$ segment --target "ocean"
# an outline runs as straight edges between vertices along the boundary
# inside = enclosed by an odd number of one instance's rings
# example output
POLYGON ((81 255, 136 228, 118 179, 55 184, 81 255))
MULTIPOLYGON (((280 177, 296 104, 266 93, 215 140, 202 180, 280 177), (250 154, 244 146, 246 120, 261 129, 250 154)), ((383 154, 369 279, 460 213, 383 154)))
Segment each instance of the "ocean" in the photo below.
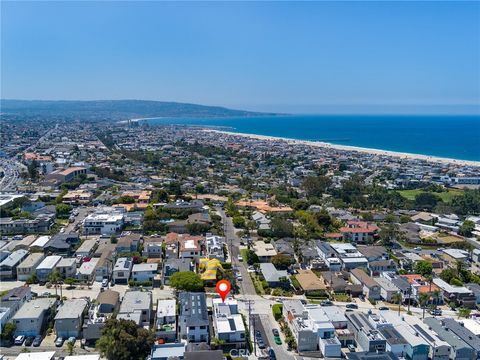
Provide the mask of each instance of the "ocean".
POLYGON ((480 116, 473 115, 469 116, 430 116, 342 115, 290 115, 282 116, 241 117, 231 118, 163 118, 143 120, 151 125, 159 125, 172 124, 220 127, 228 131, 251 134, 280 137, 302 140, 321 141, 334 144, 354 146, 368 148, 465 160, 480 161, 480 116))

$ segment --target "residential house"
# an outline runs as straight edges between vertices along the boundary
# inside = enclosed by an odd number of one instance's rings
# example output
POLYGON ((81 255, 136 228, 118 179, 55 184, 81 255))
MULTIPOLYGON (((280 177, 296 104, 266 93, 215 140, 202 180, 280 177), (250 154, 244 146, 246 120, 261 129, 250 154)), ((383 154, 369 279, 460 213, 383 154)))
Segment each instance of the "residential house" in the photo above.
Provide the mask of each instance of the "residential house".
POLYGON ((83 323, 84 313, 88 306, 88 300, 80 298, 78 299, 72 299, 66 300, 63 304, 59 309, 55 317, 55 322, 54 327, 57 337, 63 337, 65 338, 74 337, 78 338, 81 333, 83 323))
POLYGON ((441 321, 432 317, 428 317, 423 320, 430 330, 434 332, 451 346, 451 350, 450 359, 461 360, 469 360, 476 359, 476 352, 474 348, 464 341, 454 333, 448 330, 442 325, 441 321))
POLYGON ((433 283, 441 289, 445 302, 449 302, 454 301, 457 305, 469 308, 475 308, 476 304, 476 298, 473 292, 467 288, 463 286, 457 286, 451 285, 439 278, 434 278, 433 283))
POLYGON ((379 333, 371 323, 368 318, 366 314, 359 312, 349 312, 345 314, 349 322, 348 327, 354 334, 357 345, 364 351, 371 352, 386 352, 386 340, 379 333))
POLYGON ((35 272, 38 265, 43 261, 45 257, 43 253, 32 253, 25 258, 17 267, 16 272, 17 270, 17 280, 21 281, 25 281, 31 277, 35 272))
POLYGON ((39 282, 46 282, 48 279, 49 275, 53 273, 55 271, 57 264, 61 261, 62 257, 58 255, 50 255, 52 256, 48 256, 37 266, 36 271, 37 278, 39 282))
POLYGON ((186 258, 178 259, 171 258, 165 260, 164 264, 163 273, 163 277, 162 284, 168 285, 170 281, 171 276, 176 272, 191 271, 193 270, 193 265, 192 267, 191 259, 186 258))
POLYGON ((77 280, 84 283, 91 284, 95 279, 96 271, 96 267, 99 261, 99 259, 97 258, 93 258, 89 260, 91 261, 86 261, 82 263, 80 267, 77 269, 76 276, 77 280))
POLYGON ((21 249, 13 252, 5 258, 0 264, 0 279, 15 279, 17 275, 17 268, 23 261, 28 255, 28 251, 21 249))
POLYGON ((351 269, 351 279, 353 283, 359 284, 363 286, 363 291, 365 296, 370 299, 376 300, 380 300, 380 287, 376 281, 367 274, 361 269, 351 269))
POLYGON ((368 269, 370 273, 371 276, 378 276, 383 272, 395 272, 397 269, 396 263, 392 260, 390 259, 388 260, 382 260, 370 261, 368 264, 368 269))
POLYGON ((132 258, 122 257, 118 258, 113 268, 112 281, 115 284, 127 284, 130 277, 131 272, 133 265, 132 258))
POLYGON ((272 257, 278 254, 271 243, 268 243, 268 244, 263 241, 257 241, 253 243, 253 250, 256 254, 261 262, 265 263, 266 262, 270 262, 272 257))
POLYGON ((294 258, 295 254, 294 250, 292 246, 291 242, 288 241, 284 239, 280 239, 280 240, 275 241, 273 245, 275 250, 276 250, 277 254, 281 254, 294 258))
POLYGON ((155 320, 155 334, 158 339, 162 339, 167 342, 172 342, 176 340, 177 327, 176 312, 176 299, 168 299, 166 300, 158 300, 157 304, 157 308, 155 320))
POLYGON ((181 339, 186 339, 190 342, 209 342, 209 323, 207 306, 205 293, 180 292, 178 297, 179 301, 178 331, 181 339))
POLYGON ((179 249, 179 258, 198 258, 202 255, 202 251, 200 241, 203 237, 193 236, 184 236, 179 239, 180 246, 179 249))
POLYGON ((136 322, 138 326, 148 326, 152 318, 152 293, 149 291, 139 291, 135 290, 133 291, 127 291, 125 294, 121 303, 119 313, 117 317, 118 319, 132 320, 136 322))
POLYGON ((376 225, 363 221, 357 220, 351 220, 347 222, 347 226, 339 228, 341 233, 342 233, 344 241, 348 241, 358 243, 369 243, 373 241, 377 237, 377 233, 379 229, 376 225))
POLYGON ((12 289, 7 292, 1 299, 0 306, 9 308, 11 311, 11 315, 17 312, 20 307, 32 298, 32 294, 30 286, 21 286, 12 289))
POLYGON ((91 257, 91 256, 95 250, 98 245, 98 240, 96 239, 87 239, 78 247, 75 253, 76 258, 77 257, 91 257))
POLYGON ((212 317, 213 321, 213 332, 215 337, 221 341, 224 341, 229 348, 233 345, 237 348, 244 348, 246 345, 246 329, 241 315, 238 310, 238 305, 236 300, 229 298, 224 302, 219 298, 213 298, 213 312, 212 317))
POLYGON ((321 279, 311 270, 305 270, 299 269, 295 277, 300 285, 301 289, 307 294, 312 292, 316 292, 325 291, 327 287, 321 279))
POLYGON ((92 304, 88 311, 87 317, 85 318, 82 331, 83 338, 89 343, 93 343, 101 337, 101 330, 104 326, 106 320, 112 316, 115 311, 119 309, 119 293, 108 289, 107 290, 101 291, 97 297, 96 304, 92 304))
POLYGON ((283 270, 277 270, 272 263, 260 263, 260 269, 265 280, 270 287, 279 287, 288 286, 289 284, 287 271, 283 270))
POLYGON ((222 262, 225 261, 224 249, 225 243, 225 238, 220 236, 216 235, 207 234, 206 239, 206 245, 207 255, 209 259, 217 259, 222 262))
POLYGON ((121 254, 135 252, 137 251, 139 246, 141 243, 143 238, 141 234, 131 233, 130 234, 124 235, 118 238, 116 246, 116 250, 117 254, 121 254))
POLYGON ((143 249, 143 253, 141 254, 145 257, 150 258, 162 258, 163 254, 163 239, 160 237, 146 237, 148 238, 144 238, 143 249))
POLYGON ((112 235, 117 233, 121 231, 124 225, 124 221, 125 217, 123 209, 113 208, 101 208, 94 213, 90 214, 84 219, 83 223, 83 227, 85 234, 90 235, 112 235))
POLYGON ((76 274, 77 267, 76 264, 76 259, 74 258, 63 258, 57 263, 56 268, 60 274, 63 279, 70 278, 75 278, 76 274))
POLYGON ((140 263, 142 264, 137 264, 133 265, 132 270, 132 280, 138 282, 146 282, 148 281, 152 283, 154 278, 158 273, 158 263, 140 263))
POLYGON ((12 321, 16 327, 14 334, 16 336, 22 335, 27 336, 33 336, 40 335, 45 328, 47 321, 51 314, 51 309, 55 302, 54 298, 40 298, 24 303, 12 318, 12 321))

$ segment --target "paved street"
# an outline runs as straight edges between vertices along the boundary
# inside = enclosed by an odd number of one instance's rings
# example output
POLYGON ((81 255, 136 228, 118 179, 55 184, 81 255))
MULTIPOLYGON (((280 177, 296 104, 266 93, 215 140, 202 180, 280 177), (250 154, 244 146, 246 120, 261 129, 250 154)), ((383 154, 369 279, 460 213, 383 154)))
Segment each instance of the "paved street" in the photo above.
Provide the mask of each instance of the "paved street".
POLYGON ((243 280, 238 282, 240 289, 240 293, 247 295, 257 295, 252 281, 248 273, 246 259, 242 262, 238 261, 238 256, 240 253, 240 239, 236 236, 235 232, 237 231, 233 225, 232 219, 226 216, 224 210, 219 207, 215 208, 221 216, 224 226, 225 235, 228 247, 232 257, 232 264, 237 267, 240 271, 243 280))

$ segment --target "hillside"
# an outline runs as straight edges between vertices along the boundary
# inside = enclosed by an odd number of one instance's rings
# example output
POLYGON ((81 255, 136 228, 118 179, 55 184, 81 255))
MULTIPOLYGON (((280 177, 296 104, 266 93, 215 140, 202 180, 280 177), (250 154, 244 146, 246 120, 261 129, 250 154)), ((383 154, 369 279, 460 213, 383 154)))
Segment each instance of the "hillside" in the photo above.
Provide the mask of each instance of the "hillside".
POLYGON ((262 113, 231 109, 215 106, 208 106, 185 103, 155 101, 135 100, 105 100, 83 101, 61 101, 39 100, 18 100, 2 99, 0 102, 2 114, 33 116, 41 116, 78 118, 88 120, 122 120, 141 117, 190 117, 203 118, 226 117, 251 116, 276 115, 271 113, 262 113))

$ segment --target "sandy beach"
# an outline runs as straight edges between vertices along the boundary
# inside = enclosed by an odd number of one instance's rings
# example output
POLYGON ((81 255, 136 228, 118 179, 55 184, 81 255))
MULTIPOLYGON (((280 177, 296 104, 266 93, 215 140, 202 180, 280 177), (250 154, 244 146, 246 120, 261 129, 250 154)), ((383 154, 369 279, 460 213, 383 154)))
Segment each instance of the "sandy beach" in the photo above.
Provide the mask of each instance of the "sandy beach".
POLYGON ((352 146, 333 144, 324 142, 300 140, 280 137, 267 136, 261 135, 241 133, 208 129, 204 129, 203 131, 220 133, 225 134, 244 137, 261 140, 280 141, 284 141, 289 144, 295 145, 294 144, 311 146, 331 149, 350 152, 352 151, 375 155, 395 157, 401 159, 422 160, 436 163, 449 164, 453 164, 463 166, 473 166, 480 167, 480 161, 475 161, 445 158, 419 154, 406 153, 384 150, 358 147, 352 146))

